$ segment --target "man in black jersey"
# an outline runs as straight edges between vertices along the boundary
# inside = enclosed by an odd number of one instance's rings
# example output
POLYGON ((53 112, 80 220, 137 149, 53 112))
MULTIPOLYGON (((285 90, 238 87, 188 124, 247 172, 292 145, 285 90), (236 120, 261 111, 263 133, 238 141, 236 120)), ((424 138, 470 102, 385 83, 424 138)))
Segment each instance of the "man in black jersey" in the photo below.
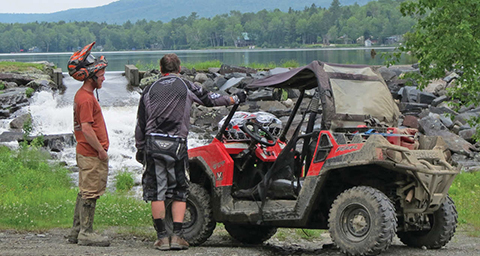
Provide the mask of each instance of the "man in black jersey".
POLYGON ((157 232, 157 240, 153 246, 158 250, 181 249, 188 249, 188 244, 182 236, 182 225, 185 212, 188 184, 186 173, 188 166, 187 144, 186 140, 188 135, 190 120, 190 113, 193 102, 209 107, 216 106, 226 106, 246 101, 246 95, 243 91, 231 96, 224 96, 206 91, 201 87, 179 77, 180 67, 180 59, 174 54, 166 54, 160 61, 160 69, 162 77, 151 85, 145 88, 140 99, 137 115, 137 121, 135 136, 137 152, 136 159, 146 166, 142 179, 143 191, 143 199, 151 202, 151 208, 154 225, 157 232), (164 202, 166 198, 172 198, 173 234, 170 238, 166 232, 164 223, 165 213, 165 206, 164 202))

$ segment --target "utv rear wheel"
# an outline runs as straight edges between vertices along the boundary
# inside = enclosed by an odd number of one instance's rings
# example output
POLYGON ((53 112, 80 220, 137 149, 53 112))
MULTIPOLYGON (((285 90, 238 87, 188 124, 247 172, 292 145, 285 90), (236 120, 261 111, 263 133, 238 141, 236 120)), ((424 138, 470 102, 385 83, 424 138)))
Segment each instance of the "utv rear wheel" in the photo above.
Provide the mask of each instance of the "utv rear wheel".
POLYGON ((408 246, 421 248, 420 247, 424 246, 429 249, 438 249, 446 245, 454 235, 457 224, 457 219, 458 215, 453 201, 448 195, 445 201, 439 209, 432 214, 428 215, 430 221, 431 229, 424 231, 416 231, 398 232, 397 235, 402 242, 408 246))
MULTIPOLYGON (((211 207, 210 197, 206 190, 197 184, 192 183, 189 188, 189 192, 186 203, 186 210, 183 225, 183 236, 190 245, 199 245, 206 241, 212 234, 216 226, 216 223, 213 218, 212 205, 211 207)), ((166 209, 165 225, 168 233, 171 234, 173 229, 173 221, 171 213, 172 200, 167 200, 165 205, 166 209)))
POLYGON ((351 255, 374 255, 386 250, 390 245, 395 234, 397 225, 394 207, 385 194, 378 190, 370 187, 362 186, 358 186, 347 190, 338 196, 332 205, 329 217, 329 230, 332 240, 343 253, 351 255))
POLYGON ((239 224, 225 223, 225 228, 232 237, 240 242, 247 244, 260 244, 272 237, 276 232, 278 228, 272 227, 260 226, 243 224, 239 224))

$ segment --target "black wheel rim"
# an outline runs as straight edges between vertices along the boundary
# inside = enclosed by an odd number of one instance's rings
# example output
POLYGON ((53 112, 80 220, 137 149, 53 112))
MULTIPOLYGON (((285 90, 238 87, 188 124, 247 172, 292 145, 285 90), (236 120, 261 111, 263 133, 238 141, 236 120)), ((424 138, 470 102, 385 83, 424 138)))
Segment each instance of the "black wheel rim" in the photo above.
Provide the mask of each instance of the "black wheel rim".
POLYGON ((193 227, 198 218, 198 217, 195 205, 193 204, 189 201, 187 201, 186 206, 186 211, 184 216, 183 229, 185 230, 189 229, 193 227))
MULTIPOLYGON (((186 205, 186 209, 184 217, 183 225, 182 226, 184 231, 186 231, 194 227, 195 223, 198 219, 198 214, 195 205, 191 201, 187 200, 186 205)), ((172 202, 171 204, 170 202, 167 207, 166 221, 169 226, 173 229, 173 217, 171 213, 172 202)))
POLYGON ((367 209, 363 205, 357 204, 348 205, 342 213, 340 221, 341 221, 341 230, 346 238, 350 240, 355 242, 362 241, 367 235, 370 229, 371 225, 371 220, 370 215, 367 209))

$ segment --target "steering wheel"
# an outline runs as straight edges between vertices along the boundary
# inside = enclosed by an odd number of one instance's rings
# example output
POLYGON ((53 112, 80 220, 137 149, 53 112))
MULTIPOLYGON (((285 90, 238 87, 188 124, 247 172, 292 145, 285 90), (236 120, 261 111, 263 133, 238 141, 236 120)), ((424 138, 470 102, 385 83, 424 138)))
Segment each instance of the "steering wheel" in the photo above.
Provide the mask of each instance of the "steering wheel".
POLYGON ((274 136, 270 133, 268 129, 255 122, 247 121, 247 123, 246 121, 242 127, 241 125, 241 130, 243 131, 251 137, 253 141, 254 141, 266 146, 274 146, 276 143, 274 136), (273 142, 269 142, 269 140, 271 141, 273 142))

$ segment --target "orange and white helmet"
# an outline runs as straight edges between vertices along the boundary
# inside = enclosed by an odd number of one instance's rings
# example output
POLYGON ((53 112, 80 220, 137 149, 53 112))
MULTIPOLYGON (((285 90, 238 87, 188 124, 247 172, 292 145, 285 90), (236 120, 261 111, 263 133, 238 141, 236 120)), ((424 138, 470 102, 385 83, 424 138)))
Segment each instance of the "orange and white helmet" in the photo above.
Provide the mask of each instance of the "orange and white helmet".
POLYGON ((84 47, 82 50, 81 50, 74 53, 70 58, 68 62, 68 68, 70 76, 79 81, 84 81, 93 76, 99 71, 106 68, 108 66, 108 62, 103 55, 99 57, 101 58, 96 58, 90 53, 93 46, 94 46, 95 42, 94 42, 84 47))

